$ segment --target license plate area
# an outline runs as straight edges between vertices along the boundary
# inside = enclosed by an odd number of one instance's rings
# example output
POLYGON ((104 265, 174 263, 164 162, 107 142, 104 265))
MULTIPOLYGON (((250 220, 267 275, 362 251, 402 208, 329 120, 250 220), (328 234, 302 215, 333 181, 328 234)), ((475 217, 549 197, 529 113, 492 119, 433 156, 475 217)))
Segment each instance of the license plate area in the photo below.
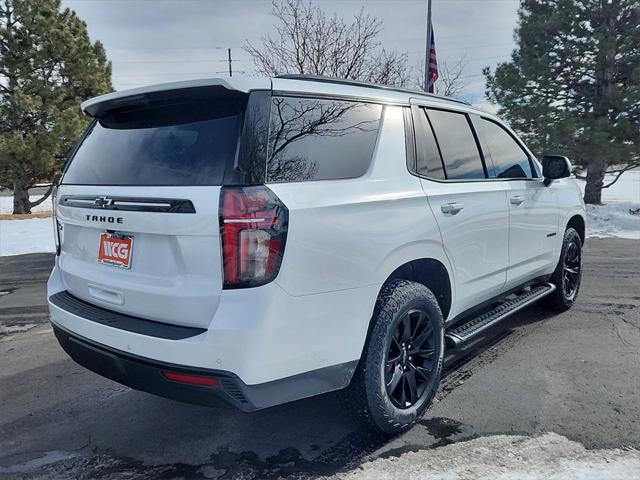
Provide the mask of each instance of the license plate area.
POLYGON ((98 256, 98 263, 105 264, 125 269, 129 269, 131 266, 133 243, 133 236, 115 233, 104 232, 100 236, 100 240, 98 256))

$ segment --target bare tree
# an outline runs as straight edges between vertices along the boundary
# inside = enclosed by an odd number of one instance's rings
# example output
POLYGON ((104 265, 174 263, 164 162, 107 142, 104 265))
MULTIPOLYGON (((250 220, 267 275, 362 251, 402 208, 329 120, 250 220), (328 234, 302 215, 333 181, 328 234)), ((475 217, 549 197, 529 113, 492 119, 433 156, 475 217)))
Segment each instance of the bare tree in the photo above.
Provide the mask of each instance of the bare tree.
POLYGON ((435 84, 436 93, 446 96, 455 97, 464 91, 468 85, 468 83, 463 76, 468 63, 465 56, 456 61, 444 61, 439 64, 439 77, 435 84))
MULTIPOLYGON (((437 80, 434 85, 435 94, 451 97, 456 97, 463 92, 468 86, 468 81, 464 78, 464 73, 468 64, 466 56, 462 56, 459 60, 444 60, 438 62, 439 75, 437 80)), ((415 73, 412 86, 418 88, 422 89, 424 82, 424 61, 422 61, 419 68, 415 73)))
POLYGON ((408 66, 407 54, 384 50, 378 38, 383 21, 366 13, 362 8, 349 24, 335 14, 328 16, 322 8, 309 2, 305 3, 301 0, 274 0, 272 14, 276 19, 275 34, 263 36, 261 47, 248 42, 243 47, 253 58, 256 68, 259 72, 269 76, 291 73, 321 75, 332 77, 373 82, 398 86, 407 86, 411 77, 411 70, 408 66))

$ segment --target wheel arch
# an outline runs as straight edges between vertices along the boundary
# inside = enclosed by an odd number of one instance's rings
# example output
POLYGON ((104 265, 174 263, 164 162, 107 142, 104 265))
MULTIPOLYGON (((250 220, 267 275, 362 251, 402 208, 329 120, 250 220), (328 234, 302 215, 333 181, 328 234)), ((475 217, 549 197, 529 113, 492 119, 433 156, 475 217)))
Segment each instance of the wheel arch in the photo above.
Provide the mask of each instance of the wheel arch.
POLYGON ((584 245, 586 238, 586 223, 584 218, 582 215, 576 214, 571 217, 568 221, 565 229, 572 228, 576 230, 579 235, 581 239, 581 243, 584 245))
POLYGON ((379 292, 378 296, 386 284, 395 280, 404 280, 413 281, 424 285, 431 290, 437 300, 443 315, 443 318, 446 319, 451 310, 452 302, 452 283, 447 269, 443 263, 438 260, 431 258, 420 258, 405 263, 394 270, 385 281, 379 292))

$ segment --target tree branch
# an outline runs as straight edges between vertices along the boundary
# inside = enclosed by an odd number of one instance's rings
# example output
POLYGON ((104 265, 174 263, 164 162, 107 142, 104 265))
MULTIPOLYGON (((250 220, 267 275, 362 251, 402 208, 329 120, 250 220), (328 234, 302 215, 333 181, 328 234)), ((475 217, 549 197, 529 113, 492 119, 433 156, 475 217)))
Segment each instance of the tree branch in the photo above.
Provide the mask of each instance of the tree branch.
POLYGON ((262 38, 262 46, 257 46, 249 42, 245 42, 244 49, 253 59, 255 67, 259 72, 270 76, 285 73, 312 74, 395 85, 406 85, 412 72, 407 66, 407 53, 386 53, 378 39, 382 26, 382 20, 368 15, 362 8, 349 23, 335 15, 329 16, 317 5, 301 0, 279 0, 274 2, 271 14, 276 20, 275 33, 262 38))
POLYGON ((51 183, 41 198, 33 202, 30 202, 30 208, 36 207, 37 206, 44 202, 51 194, 55 186, 55 182, 51 183))
MULTIPOLYGON (((640 166, 640 162, 634 164, 632 164, 625 167, 621 169, 616 171, 617 173, 616 177, 611 182, 607 184, 602 186, 603 189, 608 188, 615 184, 621 177, 625 172, 633 169, 640 166)), ((612 172, 608 172, 606 173, 610 173, 612 172)))

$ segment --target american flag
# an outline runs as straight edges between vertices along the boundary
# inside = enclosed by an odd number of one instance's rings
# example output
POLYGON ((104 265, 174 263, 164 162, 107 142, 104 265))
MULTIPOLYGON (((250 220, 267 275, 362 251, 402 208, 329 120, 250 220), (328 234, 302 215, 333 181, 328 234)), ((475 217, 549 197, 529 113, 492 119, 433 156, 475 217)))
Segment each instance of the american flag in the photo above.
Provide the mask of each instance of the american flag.
POLYGON ((431 36, 429 52, 428 59, 427 89, 429 93, 434 93, 434 84, 439 76, 438 69, 435 46, 435 40, 434 36, 433 25, 431 24, 430 32, 431 36))

